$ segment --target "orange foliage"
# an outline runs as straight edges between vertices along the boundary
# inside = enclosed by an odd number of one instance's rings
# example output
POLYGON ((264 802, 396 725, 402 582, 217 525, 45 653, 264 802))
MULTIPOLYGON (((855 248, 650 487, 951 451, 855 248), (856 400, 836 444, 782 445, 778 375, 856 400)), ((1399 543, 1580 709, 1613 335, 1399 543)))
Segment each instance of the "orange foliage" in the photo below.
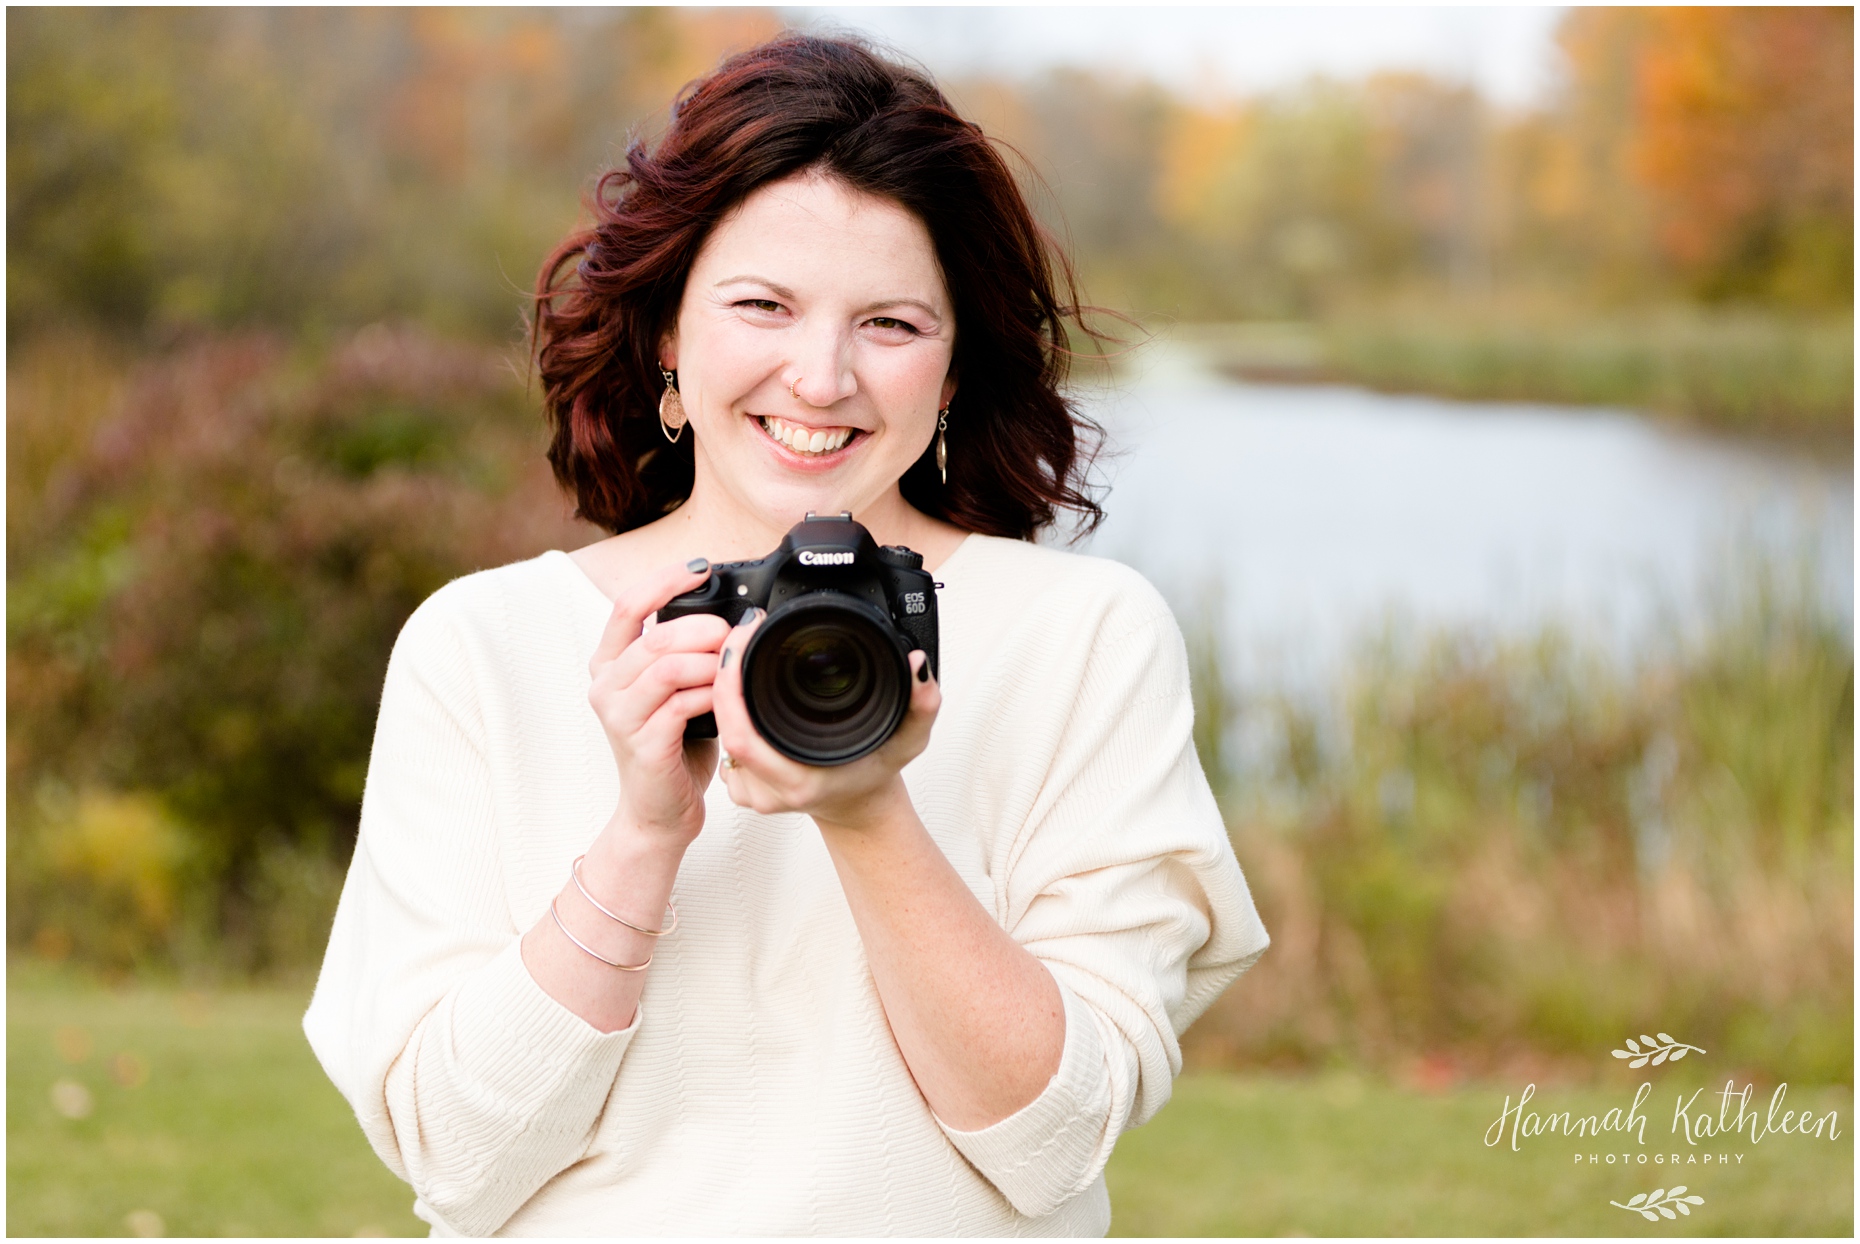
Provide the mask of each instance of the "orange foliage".
POLYGON ((1181 110, 1167 131, 1156 190, 1157 207, 1164 219, 1177 224, 1206 226, 1204 217, 1215 198, 1216 182, 1248 141, 1252 118, 1246 110, 1231 106, 1217 111, 1181 110))
POLYGON ((1591 95, 1612 95, 1622 169, 1646 198, 1654 246, 1661 257, 1708 292, 1790 293, 1784 286, 1820 283, 1831 293, 1847 279, 1831 269, 1850 266, 1853 201, 1853 11, 1849 7, 1594 9, 1572 19, 1565 43, 1578 79, 1591 95))
POLYGON ((1851 8, 1670 9, 1657 11, 1656 36, 1647 47, 1641 81, 1640 169, 1667 209, 1661 240, 1681 262, 1698 263, 1717 260, 1739 232, 1767 213, 1852 212, 1853 53, 1851 8))

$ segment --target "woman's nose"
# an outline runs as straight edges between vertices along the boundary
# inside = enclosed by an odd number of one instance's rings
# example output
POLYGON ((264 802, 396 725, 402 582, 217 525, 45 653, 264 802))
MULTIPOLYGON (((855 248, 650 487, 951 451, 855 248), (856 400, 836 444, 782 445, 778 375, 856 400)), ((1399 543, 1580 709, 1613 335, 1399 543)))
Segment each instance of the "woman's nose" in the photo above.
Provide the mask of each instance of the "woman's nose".
POLYGON ((849 334, 823 331, 811 337, 791 362, 789 368, 789 387, 791 396, 804 404, 819 408, 829 407, 857 392, 857 381, 852 368, 852 342, 849 334))

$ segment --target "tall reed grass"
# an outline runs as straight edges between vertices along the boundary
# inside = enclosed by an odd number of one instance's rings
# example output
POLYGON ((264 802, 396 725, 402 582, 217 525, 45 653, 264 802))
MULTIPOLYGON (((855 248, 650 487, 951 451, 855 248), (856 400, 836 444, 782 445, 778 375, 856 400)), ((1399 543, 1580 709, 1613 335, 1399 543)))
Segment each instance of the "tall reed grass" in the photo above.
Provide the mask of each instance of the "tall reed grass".
POLYGON ((1314 326, 1278 325, 1199 326, 1184 335, 1208 352, 1218 367, 1243 379, 1337 380, 1379 389, 1478 400, 1513 400, 1629 407, 1697 426, 1751 437, 1786 440, 1838 453, 1852 448, 1854 413, 1854 332, 1852 316, 1801 317, 1763 311, 1711 312, 1686 306, 1645 313, 1586 314, 1507 307, 1485 309, 1428 307, 1343 315, 1314 326))
POLYGON ((1717 597, 1699 626, 1624 665, 1552 629, 1520 642, 1467 633, 1385 634, 1365 645, 1332 704, 1238 691, 1207 623, 1194 628, 1199 740, 1275 944, 1190 1036, 1193 1059, 1231 1065, 1428 1067, 1449 1076, 1527 1065, 1578 1076, 1627 1035, 1664 1029, 1711 1051, 1716 1064, 1775 1079, 1852 1083, 1853 649, 1847 622, 1827 611, 1809 578, 1759 561, 1717 597), (1236 762, 1236 730, 1268 743, 1236 762))

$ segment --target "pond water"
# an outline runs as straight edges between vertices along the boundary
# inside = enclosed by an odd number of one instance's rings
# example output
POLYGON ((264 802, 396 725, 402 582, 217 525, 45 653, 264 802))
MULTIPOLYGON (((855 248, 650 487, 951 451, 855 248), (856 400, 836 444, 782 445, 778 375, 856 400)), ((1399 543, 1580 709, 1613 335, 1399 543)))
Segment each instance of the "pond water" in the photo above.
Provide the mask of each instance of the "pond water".
POLYGON ((1850 469, 1675 430, 1623 411, 1383 395, 1350 387, 1241 384, 1207 370, 1190 350, 1163 342, 1147 347, 1141 367, 1085 400, 1110 431, 1113 451, 1101 464, 1109 519, 1082 548, 1136 565, 1187 615, 1213 584, 1222 591, 1228 644, 1257 677, 1265 667, 1290 680, 1323 673, 1366 634, 1392 619, 1422 627, 1467 625, 1519 634, 1556 621, 1622 654, 1672 634, 1717 582, 1738 576, 1752 548, 1779 560, 1807 559, 1830 606, 1851 621, 1853 582, 1853 483, 1850 469))

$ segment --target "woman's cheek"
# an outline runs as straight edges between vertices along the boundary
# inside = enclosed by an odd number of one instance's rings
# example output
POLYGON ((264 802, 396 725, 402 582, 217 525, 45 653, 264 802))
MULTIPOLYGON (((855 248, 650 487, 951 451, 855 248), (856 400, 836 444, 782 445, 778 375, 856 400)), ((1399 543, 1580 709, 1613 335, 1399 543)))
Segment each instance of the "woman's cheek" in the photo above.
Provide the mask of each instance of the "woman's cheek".
POLYGON ((897 417, 905 412, 923 415, 932 426, 942 383, 948 372, 950 360, 947 350, 907 349, 889 350, 891 357, 881 359, 873 372, 882 391, 882 408, 897 417))
POLYGON ((703 375, 705 398, 720 411, 733 407, 773 373, 779 371, 782 362, 777 343, 770 339, 778 334, 733 319, 713 325, 697 345, 697 361, 703 375))

